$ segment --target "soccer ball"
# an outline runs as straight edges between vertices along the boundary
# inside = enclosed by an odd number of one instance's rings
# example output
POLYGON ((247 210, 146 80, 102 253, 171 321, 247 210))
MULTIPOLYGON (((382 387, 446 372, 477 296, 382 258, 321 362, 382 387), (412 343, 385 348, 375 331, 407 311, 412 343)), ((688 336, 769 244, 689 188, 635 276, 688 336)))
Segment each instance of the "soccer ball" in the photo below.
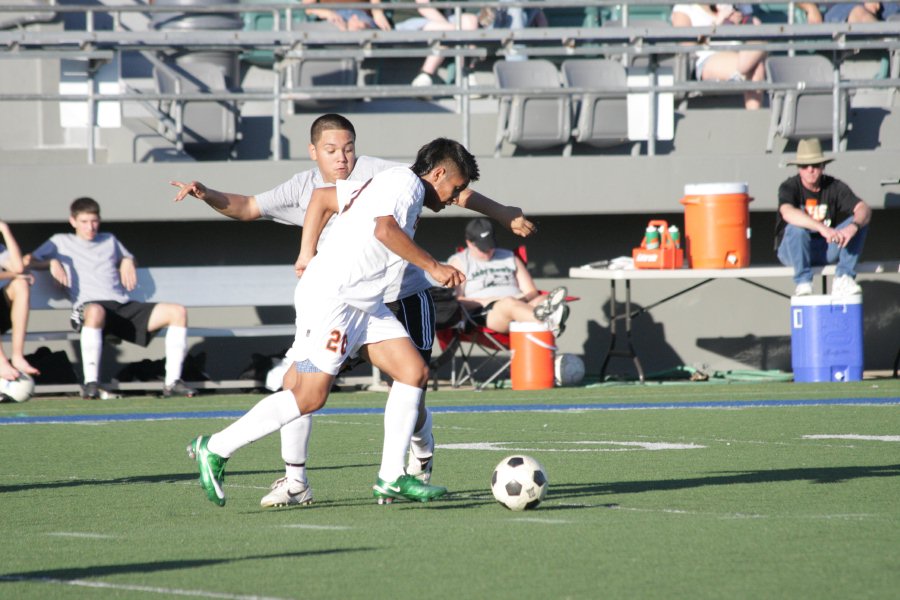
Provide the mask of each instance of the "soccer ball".
POLYGON ((517 511, 536 508, 545 497, 549 483, 542 465, 538 461, 531 457, 523 455, 514 455, 505 458, 498 464, 493 473, 491 481, 491 490, 496 500, 510 510, 517 511))
POLYGON ((557 386, 573 386, 581 383, 585 374, 585 368, 583 360, 578 355, 565 353, 557 356, 554 363, 554 368, 555 382, 557 386))
POLYGON ((0 397, 16 402, 24 402, 30 399, 34 390, 34 381, 27 373, 21 372, 19 376, 16 380, 9 380, 0 378, 0 397))

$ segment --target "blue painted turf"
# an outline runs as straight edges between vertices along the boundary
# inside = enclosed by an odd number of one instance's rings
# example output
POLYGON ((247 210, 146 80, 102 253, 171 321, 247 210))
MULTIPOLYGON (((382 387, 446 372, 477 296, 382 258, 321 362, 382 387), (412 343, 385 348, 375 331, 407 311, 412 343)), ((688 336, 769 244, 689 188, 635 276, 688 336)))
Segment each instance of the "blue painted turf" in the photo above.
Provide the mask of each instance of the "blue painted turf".
MULTIPOLYGON (((686 409, 726 409, 823 406, 886 405, 900 405, 900 397, 888 398, 851 398, 829 399, 724 401, 651 403, 573 404, 506 404, 459 406, 430 406, 432 412, 442 414, 505 412, 550 412, 573 411, 686 409)), ((0 425, 25 424, 51 424, 147 421, 186 419, 234 419, 243 415, 246 411, 204 411, 200 412, 171 412, 116 414, 40 416, 20 416, 0 418, 0 425)), ((316 413, 324 415, 363 415, 383 413, 383 407, 373 408, 326 408, 316 413)))

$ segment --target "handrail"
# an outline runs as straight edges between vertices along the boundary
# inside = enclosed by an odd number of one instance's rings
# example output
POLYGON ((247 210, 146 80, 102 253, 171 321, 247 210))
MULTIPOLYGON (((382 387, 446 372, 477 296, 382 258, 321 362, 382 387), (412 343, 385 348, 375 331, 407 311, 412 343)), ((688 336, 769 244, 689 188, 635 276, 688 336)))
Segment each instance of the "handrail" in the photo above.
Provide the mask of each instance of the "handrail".
MULTIPOLYGON (((493 29, 470 31, 392 31, 370 30, 351 32, 323 29, 260 31, 94 30, 92 16, 96 13, 173 13, 272 12, 304 10, 299 3, 196 6, 170 5, 102 5, 0 6, 0 12, 80 12, 88 15, 85 30, 49 31, 26 29, 0 32, 0 59, 33 58, 75 58, 107 63, 123 52, 136 51, 143 53, 201 50, 272 50, 279 69, 284 63, 316 58, 382 59, 436 55, 456 58, 462 68, 462 58, 504 57, 512 52, 529 57, 647 56, 657 59, 719 48, 726 42, 729 50, 751 49, 778 52, 833 51, 836 77, 830 86, 808 86, 807 90, 832 91, 836 98, 841 90, 897 88, 899 79, 839 81, 838 62, 844 57, 863 50, 900 51, 900 22, 857 24, 798 24, 729 25, 705 27, 555 27, 514 30, 493 29)), ((576 88, 504 90, 493 87, 468 85, 460 70, 456 85, 415 88, 408 86, 367 86, 361 90, 342 86, 290 89, 257 90, 180 94, 142 93, 69 95, 0 93, 0 101, 87 101, 91 115, 99 101, 146 101, 150 100, 195 101, 272 101, 276 107, 284 100, 379 98, 400 98, 426 95, 457 96, 463 117, 463 141, 468 141, 468 98, 476 94, 500 97, 519 93, 557 95, 575 95, 598 92, 576 88)), ((598 95, 633 93, 779 91, 798 88, 793 85, 764 82, 691 82, 663 86, 656 84, 604 91, 598 95)), ((451 9, 508 6, 552 8, 672 5, 678 0, 632 0, 627 5, 611 0, 555 0, 495 2, 470 1, 430 3, 434 7, 451 9)), ((417 9, 426 5, 411 2, 393 2, 383 7, 417 9)), ((278 140, 281 116, 273 110, 273 137, 278 140)), ((370 3, 346 3, 342 7, 372 8, 370 3)), ((93 135, 89 135, 88 162, 93 162, 93 135)), ((273 147, 274 159, 280 159, 276 143, 273 147)), ((653 131, 647 152, 653 153, 653 131)), ((650 112, 655 113, 655 102, 648 102, 650 112)), ((290 18, 281 24, 291 28, 290 18)))

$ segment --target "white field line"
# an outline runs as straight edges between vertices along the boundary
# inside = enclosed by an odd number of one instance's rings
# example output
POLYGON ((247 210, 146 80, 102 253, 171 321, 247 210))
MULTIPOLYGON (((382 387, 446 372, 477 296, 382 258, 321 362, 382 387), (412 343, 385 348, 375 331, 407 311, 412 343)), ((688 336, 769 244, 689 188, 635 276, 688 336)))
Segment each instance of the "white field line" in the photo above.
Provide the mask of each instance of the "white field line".
POLYGON ((637 450, 659 451, 664 450, 684 450, 703 449, 707 446, 691 444, 656 442, 616 441, 587 440, 589 441, 560 441, 532 442, 525 443, 519 442, 487 442, 440 444, 436 445, 436 449, 457 450, 466 450, 532 452, 619 452, 637 450), (540 444, 541 447, 522 447, 516 444, 540 444), (608 446, 593 448, 572 446, 608 446), (554 445, 564 446, 559 448, 548 447, 554 445))
MULTIPOLYGON (((751 513, 719 513, 707 511, 696 511, 672 508, 661 508, 657 509, 630 507, 615 505, 580 504, 576 503, 559 503, 558 506, 585 508, 605 508, 628 512, 665 514, 708 517, 722 519, 744 520, 757 519, 820 520, 850 520, 883 519, 885 515, 862 513, 815 514, 799 515, 792 514, 774 515, 751 513)), ((551 504, 553 500, 545 500, 544 504, 551 504)))
POLYGON ((892 442, 900 442, 900 435, 884 435, 880 436, 876 435, 844 434, 838 434, 834 435, 826 434, 817 434, 813 435, 804 435, 802 439, 827 440, 848 440, 869 441, 892 442))
POLYGON ((349 526, 331 525, 298 524, 290 524, 278 526, 283 528, 311 530, 334 531, 343 531, 353 529, 349 526))
POLYGON ((59 537, 78 538, 91 539, 116 539, 118 536, 85 532, 51 532, 44 535, 59 537))
POLYGON ((518 517, 511 520, 518 522, 522 522, 553 525, 570 524, 575 523, 572 521, 561 519, 540 518, 532 517, 518 517))
POLYGON ((264 596, 231 594, 200 590, 194 590, 123 584, 116 584, 96 581, 80 580, 71 580, 35 577, 0 576, 0 581, 12 581, 61 585, 99 589, 131 591, 161 594, 171 596, 179 596, 209 598, 232 600, 289 600, 282 598, 264 596))

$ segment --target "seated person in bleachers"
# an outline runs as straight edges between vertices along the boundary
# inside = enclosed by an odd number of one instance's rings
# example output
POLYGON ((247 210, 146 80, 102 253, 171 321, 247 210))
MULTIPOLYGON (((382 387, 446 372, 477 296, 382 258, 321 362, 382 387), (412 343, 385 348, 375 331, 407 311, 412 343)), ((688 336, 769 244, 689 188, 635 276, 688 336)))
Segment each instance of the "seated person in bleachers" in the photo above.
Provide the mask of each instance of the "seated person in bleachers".
POLYGON ((870 23, 888 20, 890 16, 900 12, 900 3, 896 2, 881 3, 877 2, 867 2, 863 3, 841 3, 829 5, 825 12, 824 21, 828 23, 870 23))
MULTIPOLYGON (((307 14, 332 24, 342 31, 357 31, 369 29, 391 30, 391 24, 383 10, 375 9, 369 11, 358 9, 342 9, 310 8, 306 10, 307 14)), ((303 4, 339 4, 343 2, 352 2, 356 0, 303 0, 303 4)), ((379 0, 369 0, 373 4, 380 4, 379 0)))
MULTIPOLYGON (((455 16, 451 11, 444 12, 434 8, 427 7, 418 10, 420 16, 407 19, 396 23, 394 28, 398 31, 452 31, 457 30, 457 24, 455 16)), ((437 72, 444 60, 443 57, 430 55, 424 61, 419 74, 412 80, 412 85, 418 87, 430 86, 438 83, 437 72)), ((460 29, 466 31, 476 30, 479 26, 477 15, 463 12, 460 19, 460 29)), ((429 0, 416 0, 417 3, 427 3, 429 0)))
POLYGON ((458 301, 469 313, 475 323, 501 333, 509 333, 511 321, 526 322, 545 322, 557 337, 563 333, 569 312, 566 300, 567 289, 563 287, 556 288, 546 295, 540 294, 523 261, 510 250, 497 248, 492 223, 488 219, 478 218, 469 222, 465 230, 466 248, 450 257, 447 263, 465 273, 466 281, 456 289, 458 301))
POLYGON ((99 369, 103 339, 105 333, 146 347, 159 329, 168 328, 165 340, 166 356, 163 396, 193 396, 197 393, 181 381, 182 366, 187 347, 187 311, 183 305, 168 303, 145 303, 132 301, 128 294, 138 283, 134 257, 112 233, 99 233, 100 207, 94 199, 83 197, 71 202, 69 222, 75 234, 56 234, 25 258, 26 265, 35 269, 48 269, 53 278, 68 291, 73 307, 71 319, 73 329, 81 333, 80 341, 84 379, 83 399, 98 399, 107 395, 99 386, 99 369))
MULTIPOLYGON (((696 79, 700 81, 764 81, 766 52, 759 50, 749 50, 733 51, 722 48, 722 50, 703 50, 696 52, 695 73, 696 79)), ((680 4, 672 6, 672 25, 678 27, 705 27, 726 24, 740 24, 746 20, 744 15, 731 4, 680 4)), ((762 90, 744 92, 745 109, 756 110, 762 106, 763 94, 762 90)), ((751 24, 759 24, 759 19, 751 18, 751 24)))
POLYGON ((18 245, 7 223, 0 221, 0 238, 3 242, 0 246, 0 334, 11 330, 12 342, 12 353, 7 358, 0 344, 0 379, 15 380, 21 372, 32 376, 39 374, 38 370, 28 363, 24 355, 24 343, 29 311, 30 285, 33 281, 33 276, 24 272, 24 262, 18 245))

